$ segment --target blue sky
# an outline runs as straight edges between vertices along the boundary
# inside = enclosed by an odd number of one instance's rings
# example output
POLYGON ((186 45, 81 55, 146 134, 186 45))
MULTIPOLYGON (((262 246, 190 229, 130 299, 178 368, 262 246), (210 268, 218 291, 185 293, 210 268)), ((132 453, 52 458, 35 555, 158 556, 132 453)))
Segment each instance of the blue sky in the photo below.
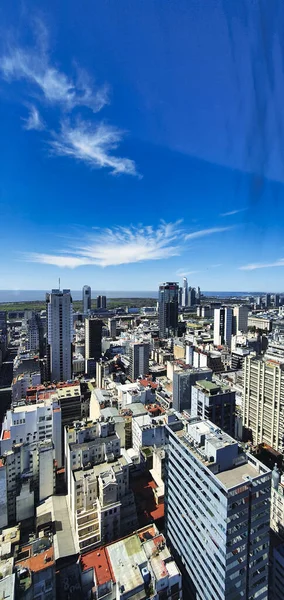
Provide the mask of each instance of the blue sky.
POLYGON ((59 276, 63 286, 78 290, 84 283, 103 290, 154 290, 162 280, 181 280, 185 273, 191 285, 199 285, 204 290, 244 290, 283 291, 284 252, 283 229, 284 218, 283 185, 284 181, 283 44, 284 6, 282 0, 252 2, 231 0, 165 0, 86 0, 80 5, 73 0, 25 2, 11 1, 0 8, 1 33, 0 37, 1 159, 0 202, 1 239, 0 289, 48 289, 55 286, 59 276))

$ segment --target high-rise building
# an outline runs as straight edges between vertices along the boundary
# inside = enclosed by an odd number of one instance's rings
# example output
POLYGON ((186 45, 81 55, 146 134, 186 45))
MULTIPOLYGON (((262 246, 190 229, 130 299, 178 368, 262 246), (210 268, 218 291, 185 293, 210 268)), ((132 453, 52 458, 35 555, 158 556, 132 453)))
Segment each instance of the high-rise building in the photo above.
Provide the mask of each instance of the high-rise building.
POLYGON ((100 296, 97 296, 97 309, 106 309, 106 296, 102 295, 98 295, 100 296))
POLYGON ((206 367, 196 368, 185 369, 181 371, 174 371, 173 376, 173 407, 176 411, 180 412, 191 409, 191 402, 192 386, 199 380, 206 380, 204 379, 212 380, 212 370, 206 367))
POLYGON ((268 308, 271 306, 271 296, 269 293, 264 296, 265 307, 268 308))
POLYGON ((178 303, 179 307, 182 307, 182 302, 183 292, 183 288, 181 287, 179 287, 178 294, 178 303))
POLYGON ((149 374, 149 362, 150 346, 148 342, 137 343, 135 342, 130 344, 129 348, 130 364, 129 374, 131 379, 134 381, 140 376, 144 377, 142 376, 149 374))
POLYGON ((87 314, 90 309, 91 311, 91 287, 87 285, 85 285, 82 290, 82 308, 83 314, 87 314))
POLYGON ((85 359, 93 359, 96 361, 101 358, 102 351, 101 347, 102 337, 102 331, 103 323, 100 319, 94 318, 85 318, 85 359))
POLYGON ((189 287, 188 290, 188 306, 190 306, 191 307, 196 305, 196 292, 195 288, 189 287))
POLYGON ((233 313, 232 308, 225 306, 214 310, 214 346, 226 345, 230 347, 231 343, 233 313))
POLYGON ((201 296, 201 291, 199 286, 198 285, 196 292, 196 300, 197 304, 200 304, 201 296))
POLYGON ((200 417, 204 419, 212 421, 215 425, 219 427, 231 436, 235 436, 235 392, 223 385, 217 385, 216 383, 209 380, 199 380, 192 386, 191 395, 191 417, 200 417))
POLYGON ((182 300, 182 305, 183 307, 187 307, 188 305, 188 282, 186 277, 184 277, 183 279, 183 283, 182 300))
POLYGON ((251 432, 254 445, 265 443, 280 452, 284 452, 284 363, 278 362, 277 357, 272 359, 263 357, 256 357, 250 355, 244 358, 243 367, 243 425, 251 432))
POLYGON ((242 333, 246 333, 248 329, 248 317, 249 307, 246 305, 241 305, 239 306, 235 306, 233 309, 233 320, 232 333, 236 335, 241 332, 242 333))
POLYGON ((179 284, 175 282, 167 282, 159 285, 159 337, 165 338, 177 335, 178 327, 178 300, 179 284))
POLYGON ((275 294, 274 297, 274 307, 277 308, 280 306, 280 296, 279 294, 275 294))
POLYGON ((165 476, 165 510, 166 538, 181 569, 184 583, 184 596, 189 600, 250 600, 258 598, 268 600, 269 534, 271 479, 271 471, 250 454, 243 452, 236 441, 209 421, 193 418, 182 422, 183 428, 175 432, 167 425, 166 463, 165 476))
POLYGON ((73 323, 72 298, 69 289, 61 291, 58 289, 53 289, 52 292, 46 295, 47 313, 47 365, 50 379, 53 381, 65 381, 71 379, 72 375, 72 355, 73 323))
POLYGON ((117 326, 117 322, 115 318, 110 318, 109 320, 108 318, 108 323, 109 335, 110 337, 115 338, 116 336, 117 326))

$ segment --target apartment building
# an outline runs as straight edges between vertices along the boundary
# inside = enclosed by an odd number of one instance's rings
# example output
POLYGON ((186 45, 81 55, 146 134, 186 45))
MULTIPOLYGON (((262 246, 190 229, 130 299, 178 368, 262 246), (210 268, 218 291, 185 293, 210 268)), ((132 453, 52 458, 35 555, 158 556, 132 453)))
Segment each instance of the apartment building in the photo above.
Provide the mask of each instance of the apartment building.
POLYGON ((86 552, 95 547, 124 535, 137 527, 137 519, 135 503, 133 494, 129 487, 129 469, 131 462, 126 453, 120 451, 120 441, 115 429, 114 423, 110 420, 105 422, 101 420, 94 423, 90 422, 86 425, 75 423, 73 428, 66 428, 65 442, 66 450, 66 463, 68 498, 68 504, 71 522, 75 530, 77 547, 79 552, 86 552))
POLYGON ((167 427, 167 447, 165 485, 166 538, 172 549, 174 556, 178 557, 184 580, 187 600, 250 600, 255 597, 261 600, 268 600, 269 525, 270 513, 271 471, 251 455, 243 452, 236 441, 222 431, 211 422, 197 418, 193 418, 183 422, 183 429, 176 432, 167 427))
POLYGON ((214 382, 206 380, 201 380, 196 382, 196 384, 192 386, 191 397, 191 417, 200 417, 211 421, 230 435, 234 436, 235 426, 235 406, 236 408, 235 393, 231 389, 224 385, 219 385, 214 382))
POLYGON ((244 360, 243 365, 243 425, 251 432, 253 444, 257 445, 264 442, 278 451, 284 452, 284 363, 276 359, 271 359, 264 357, 247 356, 244 360))

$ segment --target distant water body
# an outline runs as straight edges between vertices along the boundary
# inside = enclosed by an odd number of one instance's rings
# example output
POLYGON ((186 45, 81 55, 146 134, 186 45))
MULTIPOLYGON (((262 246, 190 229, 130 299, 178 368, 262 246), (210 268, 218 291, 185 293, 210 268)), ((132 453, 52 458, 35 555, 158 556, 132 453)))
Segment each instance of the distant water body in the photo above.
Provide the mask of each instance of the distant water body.
MULTIPOLYGON (((46 292, 43 290, 0 290, 0 303, 15 302, 44 301, 46 292)), ((157 298, 158 294, 157 290, 153 291, 118 291, 96 290, 92 290, 92 297, 94 298, 100 294, 105 295, 109 298, 157 298)), ((227 292, 201 291, 204 296, 224 298, 229 297, 244 297, 250 295, 256 296, 262 294, 262 292, 243 292, 229 291, 227 292)), ((73 300, 82 300, 82 290, 72 290, 71 292, 73 300)))

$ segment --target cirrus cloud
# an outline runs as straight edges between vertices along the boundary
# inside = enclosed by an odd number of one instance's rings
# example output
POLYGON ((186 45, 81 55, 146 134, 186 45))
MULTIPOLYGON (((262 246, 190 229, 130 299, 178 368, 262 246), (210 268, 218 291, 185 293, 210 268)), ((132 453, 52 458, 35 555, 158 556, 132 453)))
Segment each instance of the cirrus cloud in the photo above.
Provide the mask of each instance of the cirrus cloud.
POLYGON ((268 268, 279 267, 284 267, 284 258, 281 258, 271 263, 253 263, 246 265, 241 266, 240 265, 239 270, 246 270, 250 271, 258 269, 268 268))
POLYGON ((41 253, 26 253, 22 256, 26 261, 54 265, 60 267, 74 268, 86 265, 92 265, 103 267, 142 262, 146 261, 168 259, 174 256, 179 256, 186 247, 187 240, 193 237, 198 238, 222 231, 225 228, 214 228, 197 231, 188 234, 182 226, 182 220, 172 223, 166 223, 162 220, 157 228, 142 225, 108 228, 104 229, 94 228, 92 233, 86 235, 83 242, 72 243, 72 247, 66 248, 57 254, 41 253))
POLYGON ((27 119, 24 119, 24 129, 29 130, 33 130, 40 131, 44 129, 45 129, 45 124, 39 113, 38 109, 34 106, 31 106, 30 109, 29 115, 27 119))
POLYGON ((123 136, 123 132, 115 127, 102 123, 95 125, 89 122, 78 121, 74 127, 65 121, 62 125, 61 130, 59 134, 54 134, 54 140, 50 142, 53 153, 62 156, 72 157, 89 165, 96 168, 101 168, 105 167, 110 168, 112 174, 123 174, 137 175, 135 163, 132 159, 117 157, 113 152, 117 147, 123 136))

